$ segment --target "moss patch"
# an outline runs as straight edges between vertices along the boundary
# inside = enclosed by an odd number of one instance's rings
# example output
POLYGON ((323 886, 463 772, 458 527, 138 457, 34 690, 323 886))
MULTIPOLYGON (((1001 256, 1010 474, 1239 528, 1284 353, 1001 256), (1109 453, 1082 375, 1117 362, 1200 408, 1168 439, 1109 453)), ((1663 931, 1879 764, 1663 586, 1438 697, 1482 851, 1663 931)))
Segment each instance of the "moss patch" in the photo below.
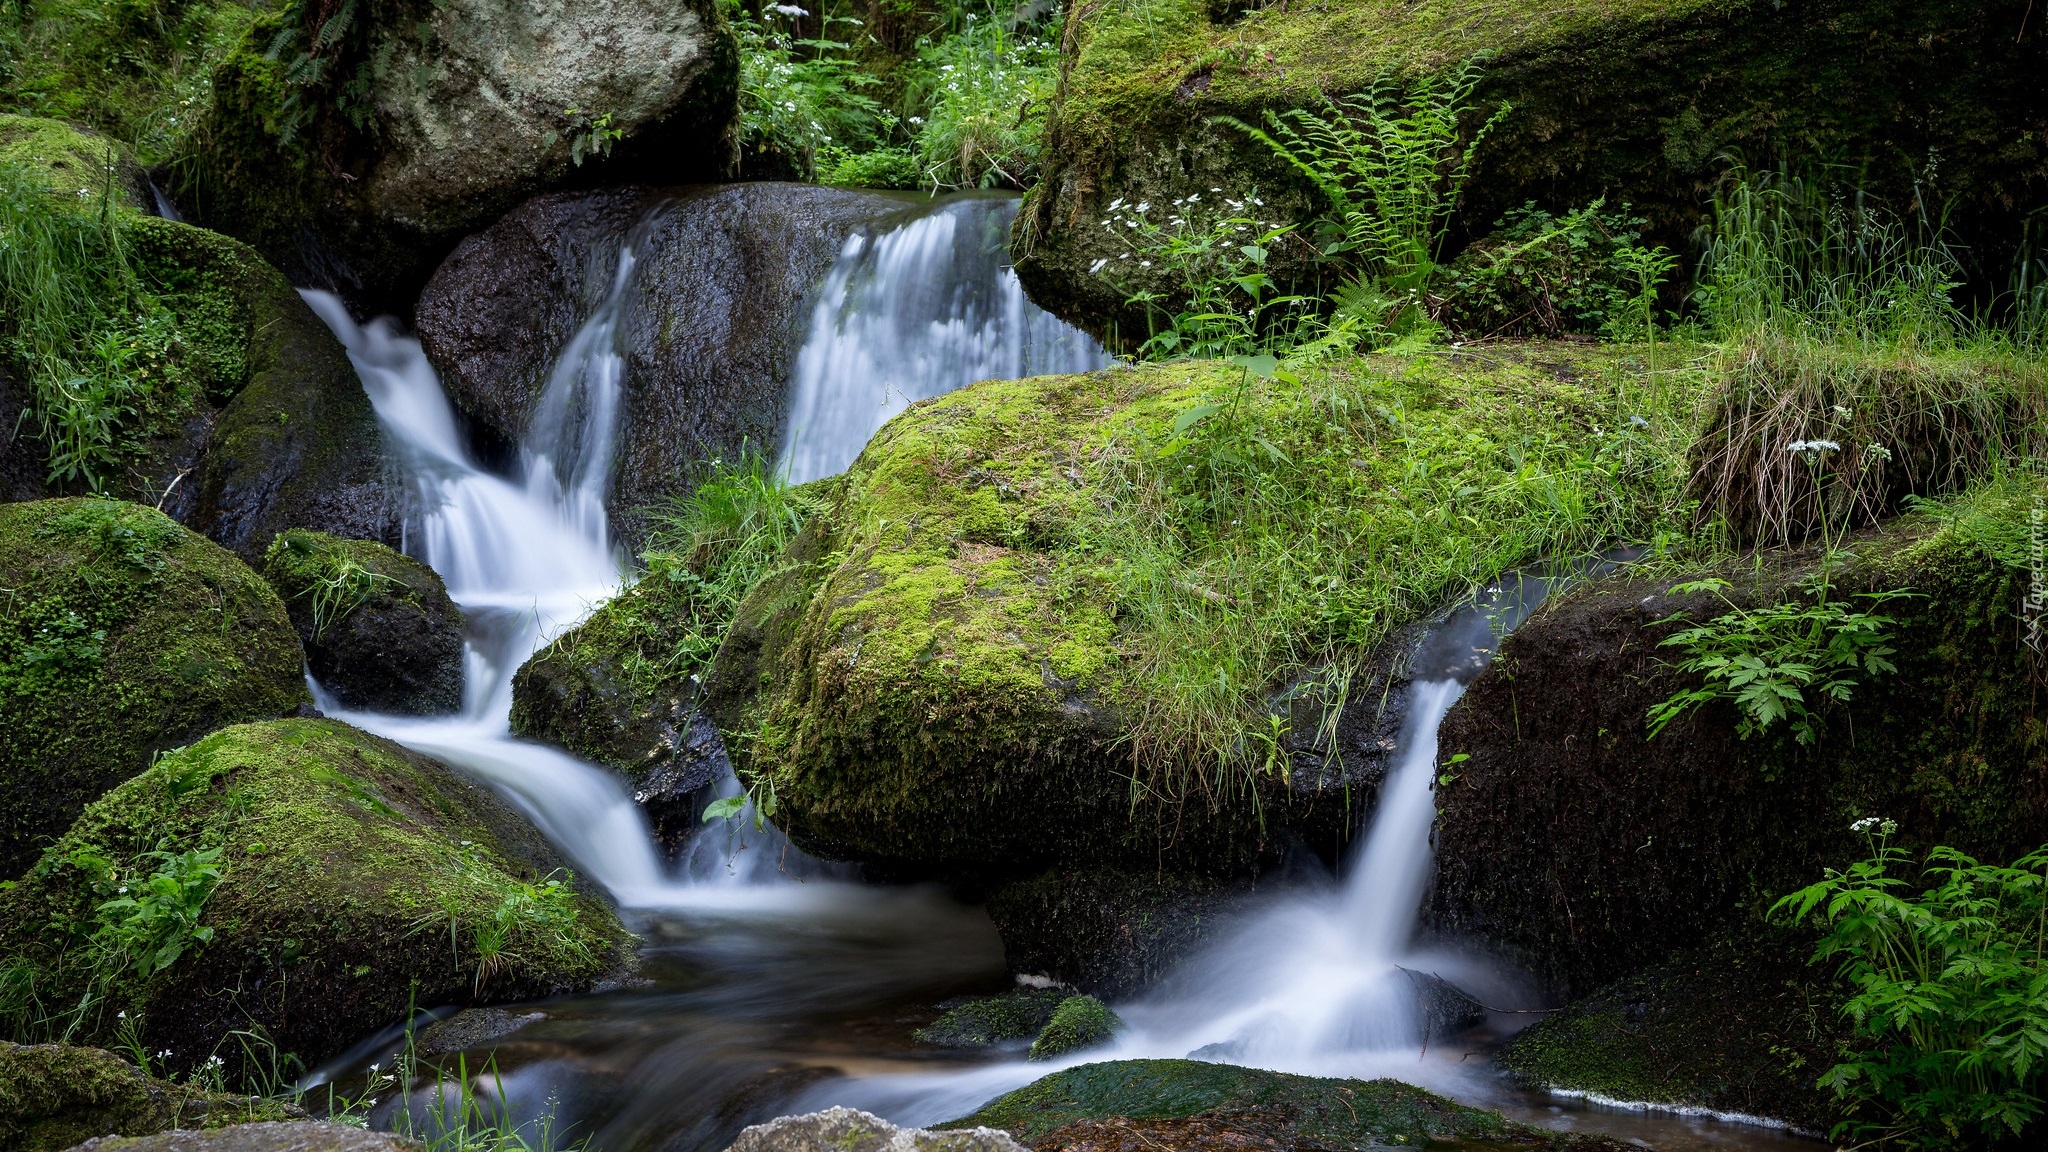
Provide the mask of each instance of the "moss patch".
MULTIPOLYGON (((1242 131, 1212 122, 1222 114, 1256 123, 1262 111, 1302 107, 1367 89, 1376 77, 1430 75, 1483 50, 1497 53, 1479 97, 1488 107, 1507 99, 1516 111, 1479 153, 1462 218, 1465 235, 1477 235, 1506 210, 1530 199, 1559 212, 1607 196, 1610 207, 1627 201, 1650 217, 1652 237, 1681 250, 1729 151, 1763 165, 1779 159, 1845 165, 1870 192, 1906 208, 1929 156, 1938 154, 1938 191, 1985 254, 2010 251, 2019 238, 2018 217, 2048 186, 2047 97, 2025 80, 2044 66, 2044 41, 2013 36, 2026 5, 1842 0, 1792 5, 1756 0, 1516 0, 1477 6, 1455 0, 1336 0, 1332 3, 1249 6, 1200 0, 1143 0, 1126 4, 1078 4, 1068 11, 1066 71, 1048 138, 1048 172, 1018 221, 1019 274, 1039 302, 1100 329, 1123 314, 1126 294, 1086 271, 1096 260, 1118 254, 1102 240, 1103 208, 1115 197, 1161 204, 1216 186, 1235 196, 1256 185, 1281 218, 1305 219, 1316 209, 1313 193, 1242 131)), ((1123 316, 1127 331, 1143 332, 1142 316, 1123 316)))
POLYGON ((282 606, 270 588, 230 554, 151 509, 110 500, 62 499, 0 506, 0 651, 0 778, 7 782, 0 806, 0 870, 15 876, 96 796, 149 767, 152 754, 190 741, 226 724, 287 714, 308 701, 302 678, 303 654, 282 606))
POLYGON ((349 707, 414 714, 455 712, 461 706, 463 679, 463 619, 438 575, 429 567, 374 541, 348 540, 304 529, 292 529, 276 536, 265 552, 263 576, 279 593, 308 653, 309 667, 317 680, 349 707))
POLYGON ((972 1114, 941 1128, 993 1127, 1003 1129, 1036 1147, 1067 1125, 1117 1118, 1132 1120, 1218 1119, 1262 1137, 1279 1136, 1283 1147, 1324 1149, 1406 1144, 1415 1147, 1437 1139, 1474 1139, 1561 1145, 1569 1142, 1511 1123, 1496 1114, 1461 1106, 1415 1087, 1390 1080, 1362 1081, 1318 1078, 1186 1060, 1131 1060, 1084 1065, 1058 1072, 1001 1097, 972 1114))
POLYGON ((1340 789, 1317 808, 1292 794, 1265 694, 1372 644, 1515 564, 1647 532, 1668 517, 1687 430, 1674 402, 1707 378, 1686 370, 1649 382, 1626 352, 1531 346, 1478 356, 1346 360, 1250 386, 1230 365, 1190 363, 974 386, 914 407, 879 433, 847 475, 843 492, 793 543, 786 565, 743 604, 711 676, 710 705, 737 763, 773 778, 790 830, 827 855, 1025 873, 1049 862, 1169 864, 1209 873, 1238 870, 1263 853, 1274 829, 1318 818, 1349 826, 1340 789), (1173 426, 1206 408, 1215 423, 1173 426))
POLYGON ((1029 1059, 1046 1060, 1106 1044, 1124 1029, 1124 1023, 1116 1014, 1091 995, 1068 996, 1060 1002, 1043 1030, 1030 1046, 1029 1059))
POLYGON ((170 1050, 164 1066, 182 1072, 218 1051, 234 1066, 240 1057, 229 1031, 256 1030, 309 1067, 418 1005, 517 999, 588 987, 619 964, 627 936, 606 906, 549 885, 543 870, 514 854, 535 848, 531 827, 482 787, 427 759, 334 721, 289 720, 228 728, 174 755, 92 804, 28 876, 1 896, 0 953, 26 961, 32 995, 13 1004, 16 1031, 75 1024, 84 1037, 110 1037, 122 1023, 135 1023, 148 1051, 170 1050), (220 877, 198 916, 212 939, 193 937, 183 957, 147 976, 106 950, 100 903, 149 874, 163 853, 218 850, 220 877))
POLYGON ((110 187, 117 203, 132 210, 153 211, 145 180, 124 145, 56 120, 0 113, 0 163, 26 166, 43 174, 53 194, 69 203, 97 202, 110 187))
POLYGON ((21 1046, 0 1042, 0 1143, 14 1152, 61 1152, 95 1137, 110 1135, 140 1136, 174 1128, 186 1129, 279 1119, 300 1112, 294 1108, 268 1101, 211 1094, 197 1088, 153 1079, 116 1054, 101 1049, 60 1045, 21 1046))
POLYGON ((1019 988, 998 996, 978 997, 951 1004, 937 1020, 915 1032, 918 1042, 947 1047, 975 1048, 1035 1037, 1044 1029, 1068 994, 1056 988, 1019 988))

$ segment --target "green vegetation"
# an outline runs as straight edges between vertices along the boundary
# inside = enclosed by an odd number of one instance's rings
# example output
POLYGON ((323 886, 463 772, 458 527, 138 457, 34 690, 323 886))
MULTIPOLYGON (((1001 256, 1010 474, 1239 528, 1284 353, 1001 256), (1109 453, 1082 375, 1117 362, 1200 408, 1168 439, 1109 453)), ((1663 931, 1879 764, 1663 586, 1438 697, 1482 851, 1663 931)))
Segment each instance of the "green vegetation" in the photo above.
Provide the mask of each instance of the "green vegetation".
POLYGON ((1117 1015, 1092 996, 1072 995, 1062 1000, 1055 1009, 1045 1027, 1032 1044, 1028 1055, 1031 1060, 1048 1060, 1109 1043, 1126 1026, 1117 1015))
POLYGON ((91 1048, 50 1045, 21 1046, 0 1042, 0 1144, 15 1152, 61 1152, 93 1138, 110 1134, 140 1136, 175 1128, 198 1128, 287 1118, 288 1112, 277 1102, 221 1095, 194 1085, 155 1080, 113 1052, 91 1048))
POLYGON ((410 591, 399 578, 373 567, 379 557, 361 541, 345 541, 303 529, 293 529, 275 536, 264 553, 264 576, 287 597, 307 599, 310 628, 309 643, 317 643, 328 627, 343 620, 378 594, 403 595, 410 591))
POLYGON ((80 123, 128 143, 146 166, 167 162, 207 106, 213 70, 239 43, 263 4, 248 0, 9 0, 0 7, 0 110, 80 123))
POLYGON ((1317 1078, 1187 1060, 1131 1060, 1088 1064, 1060 1071, 992 1101, 970 1116, 942 1125, 947 1128, 983 1126, 1005 1129, 1021 1142, 1032 1143, 1061 1127, 1116 1117, 1135 1121, 1218 1118, 1275 1140, 1280 1147, 1423 1146, 1433 1139, 1531 1138, 1536 1134, 1493 1113, 1460 1106, 1420 1089, 1391 1080, 1360 1081, 1317 1078))
POLYGON ((10 850, 0 862, 0 871, 14 876, 95 797, 148 767, 154 752, 188 742, 222 725, 286 714, 306 700, 301 647, 274 592, 233 556, 147 507, 107 500, 71 499, 0 505, 0 763, 9 801, 0 809, 10 850))
POLYGON ((262 1079, 263 1064, 236 1039, 242 1033, 308 1065, 332 1055, 420 1001, 442 1003, 528 997, 589 984, 616 965, 626 936, 608 910, 514 855, 543 849, 529 825, 485 791, 441 766, 337 722, 291 720, 226 728, 172 754, 94 802, 24 878, 1 893, 0 956, 10 957, 1 1014, 15 1037, 122 1042, 178 1071, 197 1069, 222 1053, 230 1080, 262 1079), (243 989, 232 1017, 213 1011, 206 991, 222 987, 243 989))
POLYGON ((739 38, 741 51, 739 130, 746 170, 870 188, 1027 188, 1035 179, 1045 111, 1055 83, 1055 50, 1043 36, 1057 20, 1057 11, 1020 24, 1006 9, 954 3, 934 12, 913 4, 895 8, 835 0, 814 13, 797 5, 725 2, 725 12, 739 38), (869 27, 873 16, 881 16, 886 28, 869 27))
POLYGON ((2048 1055, 2048 845, 2005 865, 1984 864, 1948 846, 1932 848, 1923 864, 1924 888, 1901 875, 1913 866, 1913 857, 1891 842, 1899 826, 1893 820, 1867 816, 1853 826, 1867 841, 1870 855, 1781 900, 1774 910, 1797 921, 1812 920, 1825 931, 1813 961, 1839 960, 1838 975, 1856 990, 1841 1010, 1854 1020, 1859 1040, 1820 1081, 1851 1104, 1833 1136, 1908 1148, 1964 1148, 2021 1136, 2040 1116, 2043 1063, 2048 1055))

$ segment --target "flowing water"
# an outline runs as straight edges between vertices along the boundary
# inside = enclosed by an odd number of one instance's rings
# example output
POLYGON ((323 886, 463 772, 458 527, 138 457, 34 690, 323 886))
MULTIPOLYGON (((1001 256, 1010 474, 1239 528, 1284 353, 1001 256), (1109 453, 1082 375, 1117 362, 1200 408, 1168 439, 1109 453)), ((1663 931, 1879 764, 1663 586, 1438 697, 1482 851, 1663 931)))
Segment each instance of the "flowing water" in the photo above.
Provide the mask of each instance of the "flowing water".
MULTIPOLYGON (((515 1116, 549 1113, 600 1152, 719 1149, 740 1126, 786 1112, 846 1102, 915 1123, 952 1118, 1059 1065, 1025 1064, 1013 1050, 969 1058, 916 1046, 910 1035, 945 997, 1005 987, 1002 946, 985 914, 933 890, 873 887, 801 875, 774 834, 703 839, 674 870, 664 865, 625 789, 606 771, 509 734, 510 676, 530 653, 616 590, 624 577, 603 513, 623 369, 613 330, 634 284, 636 231, 621 242, 607 293, 555 365, 516 465, 504 476, 479 466, 420 346, 385 320, 358 327, 335 298, 311 291, 306 298, 344 341, 412 493, 407 548, 441 573, 469 622, 464 709, 457 716, 425 719, 330 712, 480 776, 521 806, 580 869, 616 896, 628 925, 644 939, 638 984, 524 1007, 515 1032, 484 1044, 502 1079, 489 1087, 515 1116)), ((1499 1005, 1529 992, 1480 957, 1414 946, 1415 919, 1429 876, 1437 723, 1490 654, 1494 638, 1536 603, 1552 582, 1534 579, 1505 584, 1436 627, 1416 660, 1401 743, 1366 836, 1343 877, 1275 896, 1145 1000, 1117 1007, 1134 1027, 1107 1056, 1186 1056, 1321 1074, 1393 1075, 1557 1127, 1599 1128, 1661 1148, 1773 1148, 1789 1139, 1754 1128, 1593 1110, 1512 1093, 1484 1069, 1483 1051, 1424 1044, 1413 973, 1434 972, 1499 1005)), ((796 480, 842 468, 901 403, 984 378, 1104 364, 1101 350, 1024 301, 998 247, 1015 202, 968 196, 943 202, 882 235, 851 239, 821 289, 793 376, 794 420, 782 461, 796 480)), ((388 1057, 395 1040, 385 1035, 317 1073, 315 1079, 349 1079, 388 1057)))

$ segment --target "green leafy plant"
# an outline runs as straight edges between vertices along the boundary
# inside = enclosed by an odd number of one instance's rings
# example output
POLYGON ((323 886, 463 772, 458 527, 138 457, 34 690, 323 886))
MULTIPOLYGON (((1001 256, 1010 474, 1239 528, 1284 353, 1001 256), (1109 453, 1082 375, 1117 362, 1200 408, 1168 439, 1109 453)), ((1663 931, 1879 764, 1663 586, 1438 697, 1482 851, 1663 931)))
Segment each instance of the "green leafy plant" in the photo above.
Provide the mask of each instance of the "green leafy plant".
POLYGON ((413 933, 445 924, 455 964, 463 965, 463 938, 466 932, 474 968, 473 987, 479 992, 512 961, 523 958, 515 946, 524 942, 585 959, 589 950, 576 931, 578 920, 573 874, 561 869, 531 882, 511 878, 485 858, 478 844, 462 840, 454 853, 453 868, 462 883, 445 891, 439 913, 425 915, 413 924, 413 933), (473 915, 479 891, 493 898, 489 913, 473 915))
POLYGON ((745 779, 744 790, 735 795, 716 799, 707 806, 702 816, 703 823, 741 818, 751 814, 751 821, 756 831, 763 831, 777 812, 778 802, 773 775, 748 773, 745 779))
POLYGON ((1126 277, 1154 279, 1162 274, 1176 285, 1171 296, 1146 289, 1131 291, 1126 304, 1145 309, 1151 330, 1139 353, 1149 358, 1202 357, 1257 354, 1290 342, 1312 300, 1278 292, 1265 267, 1272 251, 1292 231, 1255 218, 1263 204, 1255 190, 1239 201, 1213 189, 1207 202, 1196 192, 1155 212, 1150 202, 1111 201, 1105 227, 1126 251, 1113 260, 1098 260, 1092 271, 1116 282, 1126 277), (1160 324, 1163 307, 1177 302, 1181 306, 1160 324))
POLYGON ((70 863, 104 879, 102 886, 112 886, 115 894, 95 909, 100 925, 94 940, 111 955, 120 957, 144 979, 171 966, 192 946, 212 942, 214 931, 198 922, 205 905, 222 878, 221 851, 219 847, 170 852, 162 846, 139 857, 157 864, 153 872, 125 883, 111 860, 91 853, 76 853, 70 863))
POLYGON ((1558 217, 1531 201, 1502 215, 1489 235, 1467 247, 1442 273, 1440 292, 1445 300, 1439 316, 1446 324, 1467 338, 1611 333, 1613 321, 1626 328, 1629 277, 1617 260, 1618 253, 1633 246, 1645 221, 1623 205, 1619 211, 1607 211, 1603 199, 1558 217))
MULTIPOLYGON (((614 145, 623 138, 623 130, 614 126, 612 112, 593 115, 573 107, 564 110, 563 115, 568 122, 567 133, 570 139, 572 163, 579 168, 587 157, 609 156, 614 145)), ((552 144, 555 137, 551 131, 546 142, 552 144)))
POLYGON ((919 186, 922 173, 917 157, 909 148, 898 146, 879 147, 863 152, 855 152, 829 145, 819 151, 820 166, 817 178, 820 183, 840 186, 897 189, 909 189, 919 186))
POLYGON ((1930 851, 1918 885, 1906 879, 1913 859, 1891 843, 1895 822, 1864 817, 1851 827, 1868 840, 1869 856, 1777 902, 1773 915, 1817 923, 1824 933, 1812 961, 1837 961, 1837 973, 1856 991, 1842 1010, 1854 1020, 1859 1043, 1819 1081, 1851 1104, 1850 1115, 1834 1132, 1836 1139, 1853 1134, 1860 1143, 1931 1149, 1971 1148, 2024 1135, 2040 1118, 2043 1059, 2048 1056, 2048 844, 2006 866, 1984 864, 1950 847, 1930 851))
MULTIPOLYGON (((1784 721, 1802 746, 1816 742, 1823 722, 1816 709, 1825 701, 1846 702, 1865 677, 1895 672, 1887 630, 1896 622, 1888 616, 1853 609, 1850 603, 1829 597, 1825 575, 1804 587, 1805 596, 1752 608, 1741 608, 1726 596, 1728 581, 1712 578, 1675 585, 1671 594, 1713 593, 1729 608, 1728 612, 1669 636, 1660 644, 1687 652, 1677 670, 1703 677, 1699 687, 1678 691, 1649 711, 1649 736, 1653 739, 1674 720, 1709 701, 1730 700, 1738 711, 1738 735, 1746 740, 1784 721)), ((1914 594, 1902 589, 1857 595, 1872 606, 1914 594)), ((1681 612, 1659 623, 1686 619, 1681 612)))
POLYGON ((876 143, 885 113, 881 103, 867 91, 879 82, 853 55, 852 45, 829 34, 834 27, 857 28, 861 22, 851 17, 825 14, 820 17, 822 32, 815 38, 801 38, 793 31, 796 20, 809 13, 793 5, 767 5, 757 13, 735 0, 725 0, 724 9, 739 41, 741 68, 736 126, 746 167, 808 178, 815 174, 821 151, 832 146, 858 151, 876 143))
POLYGON ((1225 117, 1306 177, 1322 195, 1328 207, 1316 240, 1325 258, 1343 258, 1357 277, 1376 285, 1392 305, 1385 326, 1398 332, 1434 318, 1441 300, 1430 294, 1438 278, 1445 237, 1479 144, 1510 114, 1511 106, 1503 101, 1468 138, 1462 128, 1487 57, 1479 53, 1445 73, 1404 84, 1390 73, 1377 78, 1367 91, 1341 100, 1325 96, 1321 108, 1266 112, 1263 128, 1225 117))
POLYGON ((921 111, 905 121, 915 132, 915 146, 923 184, 935 190, 996 187, 1025 188, 1035 181, 1046 110, 1056 84, 1056 46, 1022 31, 1012 31, 994 13, 980 14, 964 13, 957 34, 923 41, 914 68, 909 103, 921 111))

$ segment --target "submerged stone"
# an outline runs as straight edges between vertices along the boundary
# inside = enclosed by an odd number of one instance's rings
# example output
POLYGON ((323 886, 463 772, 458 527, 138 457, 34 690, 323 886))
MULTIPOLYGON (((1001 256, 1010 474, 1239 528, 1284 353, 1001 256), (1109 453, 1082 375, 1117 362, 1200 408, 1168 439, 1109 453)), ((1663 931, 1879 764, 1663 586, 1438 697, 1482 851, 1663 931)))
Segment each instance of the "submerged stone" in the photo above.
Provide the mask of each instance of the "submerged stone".
POLYGON ((303 680, 304 657, 283 605, 269 586, 230 553, 149 507, 88 497, 0 505, 0 590, 0 661, 0 873, 15 877, 98 796, 150 767, 153 757, 228 724, 287 715, 310 702, 303 680))
POLYGON ((230 727, 170 756, 94 803, 18 884, 0 893, 0 953, 33 974, 42 1014, 74 1014, 79 1035, 106 1040, 127 1029, 172 1072, 183 1073, 218 1053, 232 1078, 252 1071, 230 1031, 258 1032, 284 1056, 311 1067, 420 1006, 517 1000, 588 988, 623 964, 628 937, 607 905, 579 894, 551 848, 525 820, 484 787, 435 762, 332 720, 289 720, 230 727), (180 893, 178 917, 139 936, 107 901, 141 886, 180 893))
POLYGON ((450 714, 461 708, 463 683, 463 618, 437 573, 427 566, 374 541, 343 539, 295 528, 276 536, 265 553, 263 574, 280 595, 299 634, 314 678, 347 708, 416 715, 450 714))
POLYGON ((726 1152, 1026 1152, 1025 1148, 1004 1132, 982 1127, 956 1131, 934 1131, 901 1128, 867 1112, 836 1106, 823 1112, 783 1117, 744 1129, 726 1152))

